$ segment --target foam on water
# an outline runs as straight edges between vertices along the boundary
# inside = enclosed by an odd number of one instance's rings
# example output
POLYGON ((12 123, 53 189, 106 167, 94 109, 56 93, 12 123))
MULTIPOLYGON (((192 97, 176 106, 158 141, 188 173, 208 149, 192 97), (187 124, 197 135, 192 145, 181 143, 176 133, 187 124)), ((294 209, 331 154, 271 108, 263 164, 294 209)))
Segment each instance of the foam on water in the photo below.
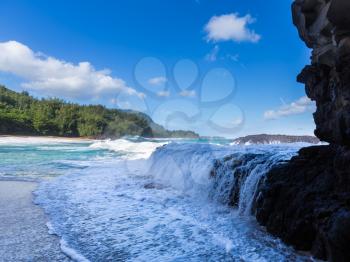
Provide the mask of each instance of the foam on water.
MULTIPOLYGON (((49 167, 57 169, 58 163, 63 164, 63 175, 51 180, 42 182, 36 193, 36 202, 44 208, 50 219, 48 226, 51 232, 61 237, 61 247, 64 252, 77 261, 309 261, 309 259, 299 255, 276 239, 270 236, 257 226, 254 218, 244 211, 249 209, 259 181, 270 167, 279 161, 290 158, 297 151, 298 146, 255 147, 221 146, 199 143, 177 142, 164 145, 165 141, 140 141, 118 140, 116 141, 98 141, 84 145, 77 145, 79 151, 65 150, 65 146, 71 147, 71 144, 62 144, 61 151, 65 157, 61 159, 45 159, 49 167), (237 184, 237 176, 242 173, 247 173, 239 182, 239 209, 227 206, 233 190, 237 184)), ((48 149, 27 145, 29 151, 39 154, 48 149)))
POLYGON ((118 152, 124 153, 127 159, 141 159, 139 158, 146 159, 150 157, 150 156, 155 150, 157 148, 168 143, 168 142, 164 141, 160 142, 142 142, 132 141, 125 139, 120 139, 116 140, 105 140, 97 141, 90 145, 91 148, 104 149, 110 150, 118 152))
POLYGON ((257 227, 251 218, 240 216, 238 210, 221 205, 210 199, 210 193, 213 188, 214 179, 209 177, 216 159, 222 159, 229 156, 233 153, 242 155, 254 152, 263 155, 268 151, 272 156, 280 150, 225 147, 201 144, 185 144, 173 143, 157 149, 148 161, 125 161, 117 160, 106 163, 97 163, 78 173, 60 177, 53 182, 43 184, 39 191, 37 200, 51 216, 56 232, 65 238, 70 247, 91 261, 100 261, 117 259, 129 261, 208 261, 257 260, 262 261, 305 260, 277 240, 267 235, 257 227))
POLYGON ((27 136, 29 137, 22 136, 24 137, 16 136, 17 137, 11 136, 0 136, 0 145, 8 145, 12 146, 17 145, 22 145, 20 146, 27 145, 40 144, 47 145, 67 143, 73 143, 71 144, 82 143, 90 143, 94 140, 86 139, 71 138, 51 137, 39 137, 27 136))
POLYGON ((20 138, 8 137, 0 137, 0 177, 8 179, 23 179, 34 180, 66 174, 67 170, 73 171, 79 169, 83 169, 89 165, 91 160, 101 159, 115 158, 117 153, 91 148, 88 146, 93 142, 80 141, 52 138, 20 138))
POLYGON ((68 256, 70 258, 75 261, 80 262, 89 262, 91 261, 85 258, 85 257, 80 254, 75 250, 69 247, 67 243, 64 239, 61 239, 60 241, 60 245, 62 252, 68 256))
POLYGON ((256 197, 259 183, 266 173, 275 165, 282 161, 290 159, 296 152, 300 145, 268 146, 240 147, 242 146, 220 146, 209 144, 177 144, 173 143, 156 150, 149 160, 149 167, 148 171, 154 178, 158 182, 171 186, 188 194, 197 195, 197 197, 208 197, 216 200, 224 204, 229 204, 233 189, 239 192, 238 205, 240 212, 247 215, 251 214, 253 202, 256 197))

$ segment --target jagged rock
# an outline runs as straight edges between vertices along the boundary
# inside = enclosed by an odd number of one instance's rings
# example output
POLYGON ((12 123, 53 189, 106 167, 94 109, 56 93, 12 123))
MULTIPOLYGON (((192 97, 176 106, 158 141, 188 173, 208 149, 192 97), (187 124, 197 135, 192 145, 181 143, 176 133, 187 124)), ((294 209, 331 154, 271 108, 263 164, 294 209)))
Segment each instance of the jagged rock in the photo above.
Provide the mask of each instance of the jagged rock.
POLYGON ((350 159, 350 151, 336 146, 316 146, 302 149, 298 155, 289 162, 271 170, 266 177, 265 185, 262 190, 257 201, 256 217, 259 222, 266 227, 269 232, 279 237, 299 250, 310 251, 315 257, 332 261, 350 261, 350 171, 349 167, 350 159))
POLYGON ((268 231, 300 250, 310 251, 315 257, 331 261, 350 262, 350 103, 350 0, 295 0, 292 5, 293 21, 298 29, 301 38, 312 51, 311 64, 306 66, 299 75, 297 80, 305 85, 307 96, 316 102, 317 110, 314 115, 316 126, 315 134, 320 140, 330 142, 329 146, 310 147, 302 149, 297 156, 287 163, 273 169, 267 174, 266 179, 261 186, 261 192, 256 204, 256 214, 258 222, 265 226, 268 231))
POLYGON ((316 126, 315 134, 323 141, 343 145, 350 145, 350 14, 350 1, 346 0, 297 0, 292 4, 293 21, 297 28, 300 36, 309 48, 313 49, 311 58, 312 62, 311 66, 306 66, 298 78, 299 82, 305 83, 307 96, 316 102, 317 106, 317 110, 314 115, 316 126))

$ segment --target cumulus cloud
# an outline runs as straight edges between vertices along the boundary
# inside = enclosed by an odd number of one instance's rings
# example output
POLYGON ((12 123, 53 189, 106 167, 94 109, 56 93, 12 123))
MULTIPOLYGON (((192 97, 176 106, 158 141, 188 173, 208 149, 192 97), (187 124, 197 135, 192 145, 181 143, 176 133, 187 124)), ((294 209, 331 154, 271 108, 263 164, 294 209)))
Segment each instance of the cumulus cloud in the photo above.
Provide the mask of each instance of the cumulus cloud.
POLYGON ((162 97, 169 97, 170 96, 170 92, 168 91, 159 91, 157 94, 157 96, 162 97))
POLYGON ((61 60, 32 51, 29 47, 21 43, 14 41, 10 41, 0 43, 0 71, 10 73, 19 77, 25 81, 21 84, 24 88, 40 92, 45 95, 65 97, 66 98, 73 98, 94 99, 118 93, 123 93, 144 99, 145 95, 128 86, 125 81, 119 78, 112 77, 110 70, 97 70, 88 62, 82 62, 75 64, 61 60))
POLYGON ((248 25, 254 23, 256 20, 252 16, 248 14, 242 17, 241 17, 236 13, 232 13, 219 16, 213 16, 209 21, 205 27, 205 31, 207 32, 207 40, 216 42, 221 41, 249 42, 253 42, 254 43, 258 42, 261 38, 260 34, 255 33, 255 31, 248 28, 248 25))
POLYGON ((308 112, 315 110, 315 104, 310 99, 305 96, 304 96, 289 104, 286 104, 276 110, 269 110, 264 113, 264 119, 268 120, 272 120, 293 115, 301 114, 310 111, 308 112))
POLYGON ((184 90, 179 93, 181 95, 179 96, 186 97, 195 97, 196 95, 196 91, 194 90, 184 90))
POLYGON ((167 79, 164 77, 160 76, 158 77, 150 78, 148 81, 149 84, 156 86, 162 85, 167 82, 167 79))
POLYGON ((205 56, 205 60, 211 62, 213 62, 217 60, 217 58, 219 51, 219 46, 217 45, 215 45, 213 49, 205 56))

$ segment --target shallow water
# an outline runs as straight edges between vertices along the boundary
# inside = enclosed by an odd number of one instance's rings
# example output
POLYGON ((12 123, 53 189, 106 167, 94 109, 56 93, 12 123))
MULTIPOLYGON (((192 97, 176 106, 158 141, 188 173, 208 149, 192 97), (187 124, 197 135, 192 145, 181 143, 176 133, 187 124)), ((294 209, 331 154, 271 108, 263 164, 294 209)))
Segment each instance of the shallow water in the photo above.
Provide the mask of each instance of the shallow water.
MULTIPOLYGON (((242 147, 204 143, 186 142, 119 140, 76 143, 56 141, 31 143, 24 141, 15 145, 10 143, 0 143, 0 173, 6 177, 28 177, 32 179, 40 178, 42 182, 36 193, 36 202, 44 208, 50 219, 50 230, 61 237, 62 250, 74 259, 81 261, 96 261, 310 261, 265 232, 256 223, 254 218, 247 212, 242 212, 237 208, 229 207, 225 201, 228 196, 224 189, 230 186, 232 170, 223 168, 216 177, 211 177, 210 173, 216 160, 226 161, 227 157, 234 155, 234 159, 250 154, 255 154, 266 162, 273 163, 290 158, 301 145, 288 146, 242 147)), ((248 162, 247 170, 255 170, 256 179, 252 177, 242 188, 247 188, 245 195, 254 194, 254 184, 270 166, 261 166, 261 161, 248 162)))

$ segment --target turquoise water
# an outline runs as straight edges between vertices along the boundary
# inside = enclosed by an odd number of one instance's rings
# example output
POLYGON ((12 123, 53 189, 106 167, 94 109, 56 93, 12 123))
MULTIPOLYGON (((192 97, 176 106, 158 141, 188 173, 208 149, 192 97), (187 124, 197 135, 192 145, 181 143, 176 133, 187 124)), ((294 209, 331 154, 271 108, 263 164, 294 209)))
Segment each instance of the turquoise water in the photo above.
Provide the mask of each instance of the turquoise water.
POLYGON ((0 176, 4 179, 26 179, 40 181, 39 187, 35 194, 35 202, 43 208, 48 215, 48 228, 51 233, 60 236, 62 251, 77 261, 310 261, 310 258, 298 254, 292 249, 266 233, 257 224, 247 208, 254 196, 257 184, 271 166, 293 156, 302 145, 246 147, 229 146, 229 141, 153 140, 134 138, 116 140, 76 142, 64 140, 48 139, 0 138, 0 176), (226 167, 228 159, 242 162, 247 156, 255 158, 239 168, 247 170, 250 174, 242 186, 242 211, 238 208, 233 208, 226 205, 228 193, 234 177, 232 170, 226 167), (217 175, 213 178, 210 171, 215 168, 217 175))
POLYGON ((51 144, 42 144, 6 145, 0 145, 0 176, 10 178, 8 177, 36 180, 36 179, 53 177, 65 174, 68 170, 71 172, 88 167, 90 161, 95 160, 117 157, 119 153, 100 149, 89 148, 90 143, 53 143, 51 144))
MULTIPOLYGON (((108 159, 115 159, 129 153, 122 148, 115 150, 106 142, 104 147, 92 147, 97 141, 73 142, 64 139, 26 138, 6 138, 0 138, 0 178, 6 178, 35 180, 53 177, 69 173, 88 167, 93 162, 104 161, 108 159)), ((161 145, 166 141, 175 141, 183 143, 207 143, 228 144, 231 140, 219 139, 175 139, 171 140, 167 139, 146 139, 138 137, 130 137, 122 141, 128 141, 138 143, 147 142, 161 145)))

